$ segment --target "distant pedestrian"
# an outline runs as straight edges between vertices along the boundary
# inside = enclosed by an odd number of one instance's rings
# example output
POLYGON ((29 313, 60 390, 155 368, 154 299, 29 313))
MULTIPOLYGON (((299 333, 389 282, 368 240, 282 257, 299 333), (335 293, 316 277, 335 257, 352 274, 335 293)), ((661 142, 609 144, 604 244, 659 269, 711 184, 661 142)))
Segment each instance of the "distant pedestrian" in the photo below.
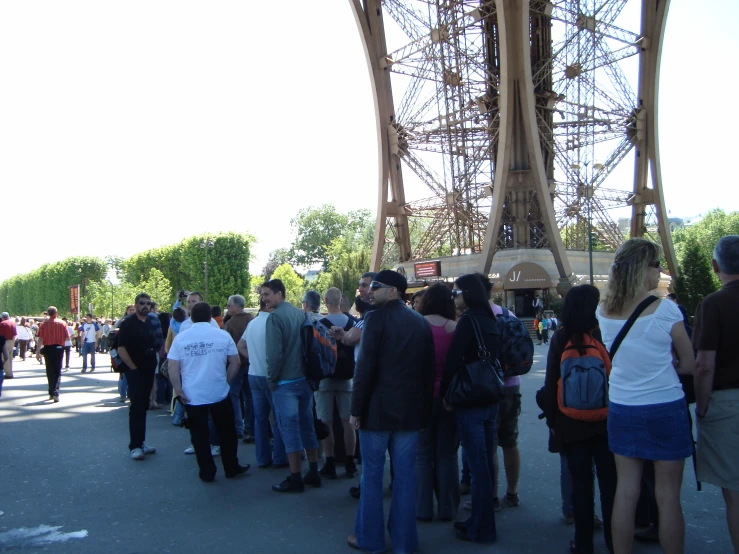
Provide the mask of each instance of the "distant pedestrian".
POLYGON ((719 240, 714 250, 712 268, 724 285, 721 290, 706 297, 696 311, 693 346, 698 351, 695 380, 697 425, 698 429, 697 460, 698 480, 721 487, 726 507, 726 515, 734 552, 739 553, 739 468, 736 463, 739 456, 739 442, 736 437, 739 426, 739 347, 736 342, 737 334, 734 320, 739 312, 739 235, 730 235, 719 240))
POLYGON ((91 373, 95 371, 95 354, 97 350, 97 345, 101 335, 101 329, 97 322, 94 321, 92 314, 88 313, 86 316, 85 321, 81 326, 83 367, 81 373, 87 372, 88 364, 88 353, 90 356, 91 373))
POLYGON ((154 454, 156 449, 145 444, 146 432, 146 417, 150 394, 153 384, 157 363, 156 338, 149 318, 151 299, 147 293, 139 293, 135 300, 135 313, 123 320, 118 332, 118 353, 127 367, 126 376, 128 388, 129 408, 129 431, 130 437, 129 448, 131 460, 143 460, 146 454, 154 454))
POLYGON ((2 334, 6 340, 4 348, 5 358, 3 369, 5 378, 9 379, 13 379, 13 352, 15 341, 17 338, 17 330, 15 322, 10 317, 8 312, 3 312, 0 316, 0 334, 2 334))
POLYGON ((29 343, 32 337, 30 329, 25 318, 26 317, 22 317, 17 327, 17 331, 19 355, 20 361, 25 361, 26 352, 28 348, 29 343))
POLYGON ((234 412, 229 393, 229 383, 239 372, 240 362, 236 345, 228 333, 211 327, 211 306, 204 302, 199 302, 192 307, 191 314, 192 327, 181 331, 174 340, 168 354, 169 364, 169 374, 176 395, 185 406, 190 422, 191 439, 198 462, 200 479, 206 482, 213 482, 217 470, 213 458, 209 441, 209 418, 211 418, 219 436, 221 457, 226 477, 231 478, 245 474, 250 465, 239 465, 237 455, 238 441, 234 424, 234 412))
POLYGON ((57 308, 51 305, 47 310, 49 319, 42 323, 37 333, 38 347, 37 359, 40 363, 42 353, 45 360, 49 397, 54 403, 59 402, 59 391, 61 378, 62 362, 64 350, 64 345, 68 338, 68 332, 66 324, 61 320, 57 318, 57 308))

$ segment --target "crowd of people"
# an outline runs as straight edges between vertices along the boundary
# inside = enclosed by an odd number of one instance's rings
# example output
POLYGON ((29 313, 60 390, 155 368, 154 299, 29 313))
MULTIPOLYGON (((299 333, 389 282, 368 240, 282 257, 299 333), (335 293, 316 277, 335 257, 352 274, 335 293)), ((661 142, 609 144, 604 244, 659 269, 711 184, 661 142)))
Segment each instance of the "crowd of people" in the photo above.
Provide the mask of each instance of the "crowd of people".
MULTIPOLYGON (((286 468, 288 476, 271 487, 276 493, 293 494, 322 486, 323 479, 355 478, 361 459, 361 482, 349 492, 359 500, 354 530, 348 537, 349 546, 369 552, 386 551, 383 481, 387 452, 390 456, 392 499, 387 527, 394 552, 410 553, 418 550, 418 523, 449 522, 459 540, 488 543, 497 541, 496 513, 502 506, 519 507, 518 419, 521 407, 521 376, 509 375, 499 364, 489 363, 501 388, 494 396, 460 395, 476 363, 500 359, 509 339, 500 322, 516 315, 491 301, 492 283, 484 274, 461 275, 451 286, 436 282, 408 300, 406 278, 398 272, 386 270, 362 275, 353 307, 337 288, 305 292, 300 308, 287 302, 284 284, 275 278, 260 286, 260 308, 256 317, 246 310, 244 296, 235 294, 228 299, 225 315, 196 292, 181 291, 171 314, 159 313, 147 293, 139 293, 122 318, 112 324, 111 356, 119 358, 121 400, 129 400, 129 456, 138 462, 157 450, 146 442, 146 410, 170 404, 174 424, 186 420, 192 443, 184 452, 196 456, 201 481, 212 482, 218 471, 213 456, 220 456, 226 479, 244 475, 251 467, 238 458, 238 440, 254 442, 258 468, 286 468), (309 376, 311 340, 334 353, 331 373, 319 380, 309 376), (502 449, 506 491, 498 490, 498 446, 502 449)), ((659 247, 644 239, 629 239, 616 252, 604 297, 591 285, 575 286, 566 294, 559 318, 537 313, 540 342, 549 342, 545 382, 536 399, 550 432, 549 450, 559 454, 563 520, 574 525, 573 554, 592 554, 594 529, 602 528, 609 552, 630 553, 637 523, 636 537, 658 540, 666 554, 683 553, 685 532, 680 497, 685 457, 697 454, 697 479, 722 488, 732 544, 739 553, 739 471, 736 465, 739 423, 739 357, 733 346, 732 316, 739 310, 739 235, 721 238, 714 251, 713 268, 724 287, 703 300, 691 325, 674 301, 653 297, 661 272, 659 247), (689 405, 694 402, 699 434, 695 453, 689 405), (595 478, 600 491, 601 521, 594 511, 595 478)), ((58 403, 63 357, 75 330, 51 308, 32 336, 46 364, 50 399, 58 403)), ((91 354, 90 372, 95 369, 94 354, 105 332, 89 313, 81 330, 81 355, 91 354)), ((5 338, 9 317, 4 312, 0 332, 5 338)))

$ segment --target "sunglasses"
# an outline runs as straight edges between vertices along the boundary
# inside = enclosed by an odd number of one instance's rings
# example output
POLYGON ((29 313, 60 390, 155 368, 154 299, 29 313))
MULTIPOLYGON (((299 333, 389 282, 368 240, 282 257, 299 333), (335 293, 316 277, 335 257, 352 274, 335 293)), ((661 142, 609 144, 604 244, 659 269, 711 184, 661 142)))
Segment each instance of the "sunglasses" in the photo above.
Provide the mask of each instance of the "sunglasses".
POLYGON ((453 289, 451 292, 453 298, 455 298, 460 295, 463 294, 463 290, 457 289, 453 289))
POLYGON ((376 291, 377 290, 383 288, 395 288, 395 287, 384 284, 377 281, 372 281, 370 284, 370 290, 376 291))

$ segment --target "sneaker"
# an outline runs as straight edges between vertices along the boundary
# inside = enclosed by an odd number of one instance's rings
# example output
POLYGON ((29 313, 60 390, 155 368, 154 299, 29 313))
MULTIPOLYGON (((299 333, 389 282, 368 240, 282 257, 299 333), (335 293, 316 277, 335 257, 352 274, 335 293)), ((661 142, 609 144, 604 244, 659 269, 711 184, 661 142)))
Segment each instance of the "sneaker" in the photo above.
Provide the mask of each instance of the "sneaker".
POLYGON ((59 395, 57 394, 53 396, 53 401, 54 403, 58 403, 59 401, 59 395))
POLYGON ((195 453, 194 447, 195 446, 191 445, 189 447, 184 450, 184 454, 187 455, 194 455, 195 453))
POLYGON ((145 457, 143 452, 141 448, 135 448, 130 451, 130 458, 133 460, 143 460, 145 457))
POLYGON ((316 488, 321 488, 322 484, 321 476, 316 472, 307 471, 303 477, 303 484, 312 486, 316 488))
POLYGON ((302 481, 297 485, 293 483, 290 474, 284 481, 277 485, 273 485, 271 489, 275 492, 286 493, 300 493, 304 492, 304 485, 302 481))
POLYGON ((211 455, 214 457, 220 456, 221 450, 221 446, 211 445, 211 455))
POLYGON ((520 499, 518 494, 517 493, 513 494, 507 493, 504 497, 504 501, 508 506, 513 507, 518 507, 520 504, 520 499))
POLYGON ((146 455, 154 454, 156 453, 156 449, 155 447, 151 447, 147 445, 144 443, 141 448, 142 452, 146 455))
POLYGON ((318 472, 320 476, 328 479, 333 480, 337 479, 338 477, 335 465, 326 463, 318 472))

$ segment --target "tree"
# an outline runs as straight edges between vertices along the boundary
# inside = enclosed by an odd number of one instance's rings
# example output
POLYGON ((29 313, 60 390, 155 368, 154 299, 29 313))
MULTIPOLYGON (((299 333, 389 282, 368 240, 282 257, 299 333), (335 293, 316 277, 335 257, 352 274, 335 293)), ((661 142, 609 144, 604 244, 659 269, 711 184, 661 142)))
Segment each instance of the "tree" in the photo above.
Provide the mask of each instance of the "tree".
POLYGON ((140 292, 145 292, 150 295, 152 301, 158 304, 159 311, 170 311, 173 297, 172 288, 168 279, 164 276, 162 272, 155 268, 152 268, 149 273, 148 279, 139 283, 136 288, 140 292))
POLYGON ((717 290, 717 284, 711 267, 710 260, 695 236, 688 235, 681 249, 679 260, 680 271, 675 286, 675 290, 681 304, 685 306, 689 314, 694 314, 699 302, 707 295, 717 290))
POLYGON ((370 258, 370 250, 367 246, 357 249, 351 248, 345 239, 337 238, 332 243, 328 251, 330 261, 327 270, 320 273, 313 287, 322 294, 330 287, 337 287, 350 298, 354 298, 361 275, 369 270, 370 258))
POLYGON ((300 210, 296 216, 292 218, 290 223, 297 234, 290 251, 292 260, 295 264, 302 266, 310 266, 320 262, 325 270, 329 264, 328 247, 334 239, 341 237, 348 231, 349 216, 338 213, 333 205, 325 204, 319 207, 311 207, 300 210))
POLYGON ((268 261, 262 271, 264 278, 263 282, 269 280, 276 269, 281 265, 285 263, 290 263, 291 259, 290 249, 280 248, 269 253, 268 261))
POLYGON ((689 237, 694 238, 707 258, 710 260, 713 254, 713 250, 719 239, 727 235, 735 235, 739 234, 739 211, 731 212, 727 214, 720 208, 709 211, 701 221, 689 227, 676 230, 673 234, 673 240, 678 258, 681 256, 681 250, 685 247, 689 237))
POLYGON ((272 275, 272 279, 278 279, 282 281, 286 290, 286 300, 296 306, 300 307, 304 290, 304 284, 303 280, 293 269, 291 265, 286 263, 279 266, 272 275))
POLYGON ((124 314, 127 306, 134 303, 135 297, 140 291, 136 286, 124 281, 122 281, 116 284, 106 280, 101 280, 90 284, 89 291, 90 297, 90 301, 93 305, 93 315, 109 317, 115 319, 122 317, 124 314))
POLYGON ((246 306, 254 308, 255 307, 259 307, 260 303, 260 285, 267 280, 262 276, 254 276, 254 275, 250 277, 250 285, 246 295, 245 293, 246 306))

